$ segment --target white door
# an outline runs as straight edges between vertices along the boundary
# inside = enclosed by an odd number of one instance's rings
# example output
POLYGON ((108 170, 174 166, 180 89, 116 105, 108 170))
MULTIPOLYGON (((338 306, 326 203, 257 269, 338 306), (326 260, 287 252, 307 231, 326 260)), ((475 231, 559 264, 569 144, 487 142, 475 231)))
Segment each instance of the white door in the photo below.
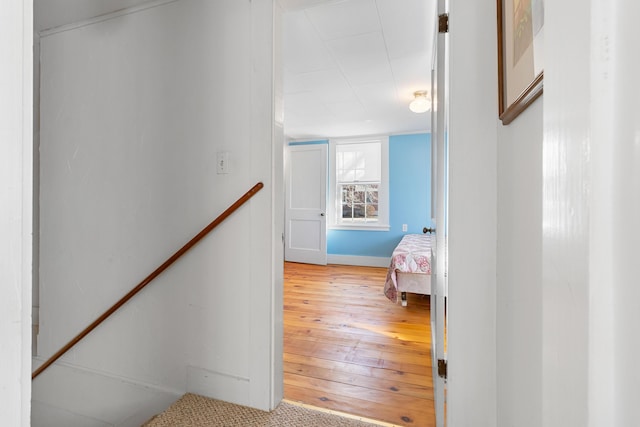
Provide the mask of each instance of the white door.
MULTIPOLYGON (((434 400, 436 416, 436 427, 442 427, 446 425, 446 346, 446 328, 447 324, 446 309, 448 290, 448 252, 447 247, 448 225, 448 75, 448 32, 438 32, 437 37, 437 53, 432 75, 432 98, 434 102, 432 106, 432 141, 433 183, 432 201, 434 220, 436 227, 436 241, 434 257, 432 267, 432 273, 435 277, 435 286, 432 287, 431 300, 432 358, 433 368, 434 400)), ((438 12, 440 16, 448 14, 448 0, 438 0, 438 12)))
POLYGON ((326 244, 327 144, 314 144, 312 145, 299 145, 289 146, 287 152, 286 174, 285 241, 285 260, 304 263, 326 265, 327 261, 326 244))

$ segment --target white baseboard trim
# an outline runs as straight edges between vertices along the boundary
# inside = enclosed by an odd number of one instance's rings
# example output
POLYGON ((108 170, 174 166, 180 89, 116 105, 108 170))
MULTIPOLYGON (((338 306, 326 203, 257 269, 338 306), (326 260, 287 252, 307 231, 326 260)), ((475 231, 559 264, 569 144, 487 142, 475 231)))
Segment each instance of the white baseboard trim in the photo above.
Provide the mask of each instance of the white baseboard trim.
POLYGON ((390 263, 390 257, 355 256, 351 255, 343 255, 327 254, 327 264, 334 264, 349 265, 360 266, 383 267, 389 267, 390 263))
POLYGON ((251 406, 250 379, 247 378, 209 370, 193 366, 187 366, 187 391, 207 397, 222 400, 233 403, 246 406, 251 406))

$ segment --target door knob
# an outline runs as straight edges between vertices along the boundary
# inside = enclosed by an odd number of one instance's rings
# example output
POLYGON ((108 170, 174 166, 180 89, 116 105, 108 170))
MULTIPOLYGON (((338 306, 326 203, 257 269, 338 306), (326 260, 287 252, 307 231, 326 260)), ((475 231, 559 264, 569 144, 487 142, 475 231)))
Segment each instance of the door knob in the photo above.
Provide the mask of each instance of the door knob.
POLYGON ((326 215, 324 213, 320 213, 320 216, 324 217, 326 215))
POLYGON ((429 228, 425 227, 424 226, 423 231, 424 234, 429 233, 435 233, 436 229, 434 228, 429 228))

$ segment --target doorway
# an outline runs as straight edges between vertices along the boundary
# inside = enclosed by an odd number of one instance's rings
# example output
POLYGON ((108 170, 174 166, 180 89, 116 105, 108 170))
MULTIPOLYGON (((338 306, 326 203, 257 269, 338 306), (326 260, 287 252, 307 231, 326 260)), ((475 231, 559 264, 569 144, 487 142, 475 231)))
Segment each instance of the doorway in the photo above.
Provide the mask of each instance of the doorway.
MULTIPOLYGON (((285 12, 283 31, 285 64, 284 69, 285 132, 289 141, 312 141, 372 135, 428 132, 428 117, 410 112, 408 106, 414 91, 430 88, 431 53, 419 60, 417 52, 428 46, 431 50, 434 29, 429 17, 435 15, 435 2, 428 0, 405 2, 406 9, 396 3, 371 0, 332 2, 282 2, 285 12), (419 33, 407 34, 419 27, 419 33), (350 127, 358 121, 359 127, 350 127), (390 86, 384 85, 394 79, 390 86)), ((339 331, 358 318, 359 313, 344 313, 345 318, 323 332, 316 330, 313 325, 330 323, 329 308, 312 301, 312 297, 339 305, 345 310, 351 305, 358 305, 363 297, 341 298, 332 286, 347 286, 351 278, 386 275, 386 269, 382 268, 376 273, 360 273, 357 267, 344 267, 343 277, 334 276, 328 270, 339 267, 334 265, 321 267, 285 263, 285 319, 297 312, 298 332, 305 332, 306 345, 298 345, 301 351, 323 353, 324 338, 307 336, 339 331), (310 294, 309 287, 329 286, 323 297, 310 294), (296 301, 289 300, 291 292, 303 293, 296 301), (304 320, 312 320, 310 326, 305 328, 304 320), (327 277, 317 278, 324 273, 327 277)), ((325 396, 313 395, 311 404, 337 405, 336 401, 346 401, 344 397, 329 396, 333 386, 325 382, 327 378, 318 378, 326 367, 289 366, 287 358, 287 327, 285 323, 285 398, 289 398, 287 379, 292 375, 302 378, 304 373, 310 373, 305 381, 315 390, 321 390, 321 385, 326 385, 325 396), (302 373, 290 373, 287 369, 303 369, 302 373)), ((382 292, 383 278, 378 281, 380 301, 371 310, 389 315, 398 308, 383 297, 382 292)), ((387 338, 379 325, 363 327, 379 338, 387 338)), ((401 424, 413 416, 397 413, 391 422, 401 424)), ((400 394, 407 388, 389 384, 387 390, 398 389, 393 393, 400 394)), ((371 291, 375 285, 351 283, 357 290, 364 285, 371 291)), ((427 348, 424 358, 431 369, 430 353, 427 348)), ((362 381, 353 373, 344 380, 362 381)), ((420 231, 430 215, 426 214, 420 221, 420 231)), ((354 355, 358 350, 342 348, 347 354, 354 355)), ((384 366, 385 357, 377 357, 376 361, 384 366)), ((407 220, 409 229, 417 225, 407 220)), ((375 387, 366 394, 376 395, 375 387)), ((347 400, 358 401, 357 395, 347 400)), ((374 321, 375 315, 371 313, 370 320, 374 321)), ((429 325, 428 312, 425 324, 429 325)))

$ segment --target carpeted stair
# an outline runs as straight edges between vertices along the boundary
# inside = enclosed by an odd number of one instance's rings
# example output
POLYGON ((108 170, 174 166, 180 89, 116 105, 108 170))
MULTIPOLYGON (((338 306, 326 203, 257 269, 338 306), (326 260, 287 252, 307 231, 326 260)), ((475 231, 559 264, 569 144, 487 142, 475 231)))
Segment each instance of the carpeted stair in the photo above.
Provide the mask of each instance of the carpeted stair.
POLYGON ((283 402, 272 412, 267 412, 243 406, 212 399, 193 394, 186 394, 164 412, 145 423, 143 427, 210 426, 240 427, 368 427, 384 425, 389 426, 389 424, 374 424, 349 417, 317 410, 291 403, 283 402))

